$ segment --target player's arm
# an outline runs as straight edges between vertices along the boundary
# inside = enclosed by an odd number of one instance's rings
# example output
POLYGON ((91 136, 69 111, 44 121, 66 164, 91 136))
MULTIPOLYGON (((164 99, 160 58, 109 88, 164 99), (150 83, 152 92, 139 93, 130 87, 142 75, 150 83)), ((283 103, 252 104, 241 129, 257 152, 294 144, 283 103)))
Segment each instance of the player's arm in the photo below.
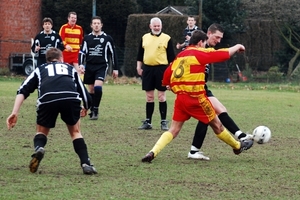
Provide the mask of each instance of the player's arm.
POLYGON ((185 47, 185 43, 177 43, 176 46, 177 49, 181 49, 181 48, 185 47))
POLYGON ((39 37, 39 34, 34 38, 33 43, 31 47, 31 51, 34 53, 37 53, 40 49, 40 41, 38 35, 39 37))
POLYGON ((81 73, 84 73, 85 69, 84 68, 84 64, 86 60, 86 56, 88 53, 88 49, 86 40, 83 40, 82 45, 81 44, 80 49, 78 55, 78 60, 79 68, 81 73))
POLYGON ((63 43, 63 41, 60 35, 58 34, 56 35, 57 39, 56 41, 57 41, 55 45, 57 46, 54 46, 62 51, 66 48, 65 47, 63 43))
POLYGON ((108 36, 108 37, 111 47, 110 49, 112 58, 113 70, 113 78, 117 78, 118 76, 119 70, 118 59, 115 46, 113 39, 111 36, 108 36))
POLYGON ((172 73, 171 66, 173 64, 170 64, 167 69, 166 69, 164 73, 162 82, 162 86, 170 86, 170 81, 172 73))
POLYGON ((136 70, 137 68, 137 73, 141 76, 142 74, 142 70, 143 72, 142 67, 143 63, 144 49, 142 46, 142 39, 141 39, 138 51, 137 58, 137 66, 136 70))
POLYGON ((18 94, 15 99, 14 107, 13 108, 12 112, 8 117, 6 121, 7 126, 8 130, 9 130, 15 126, 17 122, 19 111, 22 104, 25 99, 24 95, 22 94, 18 94))
POLYGON ((65 26, 64 25, 60 28, 59 33, 59 34, 62 40, 64 45, 68 45, 67 44, 65 41, 65 26))
POLYGON ((168 42, 166 52, 167 50, 167 55, 168 63, 174 62, 173 61, 175 57, 175 54, 173 46, 172 39, 170 38, 168 42))
POLYGON ((80 96, 82 99, 84 109, 88 110, 91 106, 92 102, 92 98, 89 94, 86 88, 82 82, 76 70, 73 67, 74 72, 75 82, 77 85, 77 91, 80 95, 80 96))
POLYGON ((64 25, 60 28, 59 35, 60 35, 63 42, 63 44, 66 50, 71 51, 72 49, 72 47, 68 44, 67 43, 65 40, 66 37, 65 32, 66 26, 64 25))
POLYGON ((22 84, 17 92, 17 97, 16 95, 14 106, 12 112, 8 117, 6 121, 7 127, 9 129, 13 128, 16 125, 19 112, 20 109, 23 102, 37 87, 37 78, 36 76, 31 74, 22 84))
POLYGON ((238 52, 242 52, 245 51, 245 47, 244 46, 240 44, 237 44, 229 48, 229 55, 231 56, 238 52))

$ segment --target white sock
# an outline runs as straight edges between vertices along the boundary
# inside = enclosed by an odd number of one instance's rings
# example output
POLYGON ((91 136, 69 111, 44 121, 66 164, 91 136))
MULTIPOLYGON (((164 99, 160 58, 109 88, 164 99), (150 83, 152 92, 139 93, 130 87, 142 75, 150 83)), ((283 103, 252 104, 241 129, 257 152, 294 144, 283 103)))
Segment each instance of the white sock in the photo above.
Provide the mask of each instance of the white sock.
POLYGON ((238 139, 239 135, 243 133, 241 130, 240 130, 236 132, 235 135, 238 139))
POLYGON ((191 147, 191 151, 198 151, 201 150, 192 145, 191 147))

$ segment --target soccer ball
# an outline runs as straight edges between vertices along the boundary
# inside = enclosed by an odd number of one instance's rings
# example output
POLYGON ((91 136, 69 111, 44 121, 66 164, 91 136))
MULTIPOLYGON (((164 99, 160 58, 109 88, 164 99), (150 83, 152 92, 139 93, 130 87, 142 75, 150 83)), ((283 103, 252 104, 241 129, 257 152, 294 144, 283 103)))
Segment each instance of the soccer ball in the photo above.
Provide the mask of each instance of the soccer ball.
POLYGON ((259 144, 263 144, 268 142, 270 140, 271 136, 271 132, 269 128, 265 126, 259 126, 255 128, 253 132, 253 140, 259 144))

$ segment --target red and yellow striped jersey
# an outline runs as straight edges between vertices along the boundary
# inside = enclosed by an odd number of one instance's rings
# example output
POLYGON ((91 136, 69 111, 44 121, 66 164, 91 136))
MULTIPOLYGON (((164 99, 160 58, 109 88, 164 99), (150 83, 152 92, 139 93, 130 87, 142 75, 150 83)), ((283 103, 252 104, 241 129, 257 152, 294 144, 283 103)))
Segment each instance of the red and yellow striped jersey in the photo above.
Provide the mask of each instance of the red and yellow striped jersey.
POLYGON ((165 86, 169 85, 172 91, 177 94, 187 94, 193 97, 196 97, 200 95, 205 93, 204 84, 205 86, 205 65, 211 63, 218 62, 222 62, 230 58, 229 52, 227 48, 216 50, 212 48, 197 48, 194 46, 189 46, 183 51, 178 54, 174 60, 168 67, 165 71, 162 83, 165 86))
POLYGON ((76 25, 72 27, 67 23, 68 24, 64 24, 60 29, 59 34, 61 37, 65 46, 68 44, 69 45, 72 47, 72 52, 78 52, 83 39, 83 31, 82 27, 76 24, 76 25))

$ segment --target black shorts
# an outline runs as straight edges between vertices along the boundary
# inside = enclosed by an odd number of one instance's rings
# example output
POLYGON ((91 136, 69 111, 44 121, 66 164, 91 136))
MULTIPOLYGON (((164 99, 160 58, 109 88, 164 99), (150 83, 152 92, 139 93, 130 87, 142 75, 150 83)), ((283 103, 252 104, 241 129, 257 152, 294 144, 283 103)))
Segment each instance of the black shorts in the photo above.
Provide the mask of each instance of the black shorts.
POLYGON ((58 115, 60 112, 61 118, 67 125, 71 125, 71 126, 76 124, 80 118, 81 105, 81 101, 77 100, 60 100, 58 101, 57 101, 45 104, 39 105, 36 112, 37 112, 37 116, 36 123, 39 125, 49 128, 54 128, 55 126, 58 115))
POLYGON ((87 64, 85 70, 85 72, 83 82, 85 84, 94 84, 95 80, 100 80, 104 82, 105 79, 107 75, 108 65, 104 64, 87 64))
POLYGON ((214 96, 212 92, 211 93, 211 89, 210 91, 205 83, 205 89, 207 97, 213 97, 214 96))
POLYGON ((156 89, 159 91, 166 91, 166 87, 164 86, 162 86, 162 82, 164 71, 166 70, 167 66, 163 65, 159 65, 161 66, 143 66, 142 81, 142 90, 149 91, 156 89))

